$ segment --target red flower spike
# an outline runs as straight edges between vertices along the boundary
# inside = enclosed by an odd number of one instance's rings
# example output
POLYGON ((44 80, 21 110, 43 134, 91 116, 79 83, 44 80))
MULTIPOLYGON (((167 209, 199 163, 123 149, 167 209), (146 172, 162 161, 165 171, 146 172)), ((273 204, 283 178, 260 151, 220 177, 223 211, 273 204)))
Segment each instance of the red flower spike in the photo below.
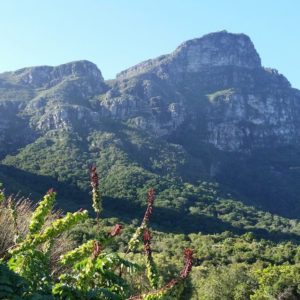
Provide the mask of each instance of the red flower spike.
POLYGON ((148 222, 151 215, 152 215, 154 202, 155 198, 155 190, 152 188, 150 188, 147 193, 147 198, 148 206, 144 216, 143 222, 146 223, 148 222))
POLYGON ((109 234, 111 237, 115 237, 115 236, 120 234, 122 229, 122 225, 120 224, 116 224, 109 234))
POLYGON ((183 279, 187 278, 189 274, 191 271, 193 263, 193 250, 189 248, 186 248, 184 251, 184 257, 185 265, 180 274, 180 277, 183 279))
MULTIPOLYGON (((145 295, 158 295, 159 293, 163 293, 168 290, 173 288, 174 286, 187 278, 192 268, 193 252, 193 250, 187 247, 184 251, 184 255, 185 265, 183 269, 180 274, 180 276, 169 281, 166 285, 159 289, 151 292, 145 295)), ((138 296, 133 296, 128 299, 129 300, 140 300, 144 299, 142 295, 136 295, 138 296)), ((149 240, 150 234, 146 232, 147 228, 144 233, 144 242, 149 240)))
POLYGON ((143 237, 144 245, 145 254, 148 256, 151 256, 152 252, 151 247, 151 237, 149 229, 146 228, 144 231, 143 237))
POLYGON ((193 257, 193 250, 189 248, 186 248, 184 251, 184 258, 187 259, 192 259, 193 257))
POLYGON ((101 246, 98 241, 94 241, 93 255, 92 255, 94 260, 95 259, 98 257, 102 250, 101 246))
POLYGON ((96 167, 94 164, 90 169, 90 171, 91 185, 93 189, 97 189, 99 184, 99 178, 96 167))
POLYGON ((144 243, 150 242, 151 238, 150 231, 147 229, 145 229, 143 237, 144 243))
POLYGON ((169 289, 175 286, 178 282, 178 280, 177 279, 173 279, 167 283, 164 287, 164 290, 169 289))
POLYGON ((55 192, 54 188, 50 188, 47 192, 48 196, 50 194, 56 193, 55 192))
POLYGON ((147 200, 148 204, 152 205, 154 204, 155 196, 155 190, 152 188, 150 188, 147 193, 147 200))

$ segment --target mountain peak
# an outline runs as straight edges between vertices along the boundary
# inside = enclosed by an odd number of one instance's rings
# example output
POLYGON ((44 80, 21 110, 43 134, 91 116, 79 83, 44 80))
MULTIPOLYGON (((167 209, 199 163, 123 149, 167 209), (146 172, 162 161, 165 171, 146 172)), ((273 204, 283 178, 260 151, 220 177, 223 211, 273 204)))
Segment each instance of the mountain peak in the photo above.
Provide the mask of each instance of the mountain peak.
POLYGON ((177 47, 175 51, 170 54, 143 62, 118 74, 118 78, 123 78, 132 77, 143 73, 161 71, 162 68, 172 73, 173 69, 175 73, 182 72, 198 72, 207 67, 230 66, 240 67, 253 69, 261 67, 261 60, 250 38, 244 34, 238 34, 228 33, 226 30, 208 34, 202 37, 186 41, 177 47))
POLYGON ((250 38, 244 34, 237 34, 229 33, 226 31, 221 31, 219 32, 211 33, 199 38, 190 40, 180 45, 173 54, 176 57, 185 57, 187 69, 191 71, 195 70, 195 71, 204 66, 233 66, 251 68, 257 68, 261 67, 261 60, 250 38))
POLYGON ((28 84, 34 87, 49 87, 54 85, 60 82, 64 79, 68 77, 87 77, 100 82, 103 82, 103 78, 101 72, 94 63, 86 60, 82 60, 78 61, 75 61, 60 65, 56 66, 39 66, 20 69, 14 72, 10 73, 10 77, 13 77, 16 82, 22 84, 28 84))

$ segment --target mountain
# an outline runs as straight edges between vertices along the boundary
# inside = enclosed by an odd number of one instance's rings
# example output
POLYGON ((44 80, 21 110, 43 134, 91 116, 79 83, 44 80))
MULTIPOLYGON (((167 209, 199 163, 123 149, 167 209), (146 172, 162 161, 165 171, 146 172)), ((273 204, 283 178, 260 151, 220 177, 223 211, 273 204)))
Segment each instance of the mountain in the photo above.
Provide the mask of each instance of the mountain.
MULTIPOLYGON (((263 67, 259 55, 249 37, 243 34, 234 34, 224 31, 209 34, 183 43, 174 52, 141 63, 118 74, 115 80, 105 81, 96 65, 88 61, 77 61, 54 67, 45 66, 28 68, 0 74, 0 181, 4 182, 8 191, 31 193, 37 198, 51 185, 60 190, 60 206, 74 209, 88 205, 88 167, 95 162, 101 175, 101 186, 106 205, 112 210, 118 210, 121 216, 132 217, 139 213, 139 206, 148 187, 153 186, 157 189, 158 197, 157 201, 160 211, 158 222, 172 226, 171 218, 186 218, 186 228, 213 232, 219 228, 234 228, 234 218, 239 218, 245 211, 248 227, 252 220, 256 224, 266 211, 286 217, 297 218, 300 212, 300 138, 299 134, 300 110, 300 91, 291 87, 289 81, 276 70, 263 67), (234 211, 239 213, 228 217, 234 211)), ((288 221, 282 217, 282 224, 288 221)))

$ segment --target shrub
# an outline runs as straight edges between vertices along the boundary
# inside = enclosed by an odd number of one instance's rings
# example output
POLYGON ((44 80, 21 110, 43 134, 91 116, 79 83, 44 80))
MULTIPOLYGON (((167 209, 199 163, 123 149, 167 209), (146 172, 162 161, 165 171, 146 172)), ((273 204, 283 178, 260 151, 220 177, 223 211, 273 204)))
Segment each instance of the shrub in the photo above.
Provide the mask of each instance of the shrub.
POLYGON ((101 232, 99 216, 102 210, 98 181, 98 176, 95 166, 91 170, 91 179, 93 206, 97 216, 96 222, 99 229, 98 239, 89 239, 74 249, 70 250, 70 245, 74 246, 74 242, 67 238, 67 233, 73 228, 88 221, 88 211, 82 210, 72 213, 68 213, 63 216, 59 213, 52 211, 56 196, 56 192, 50 189, 32 212, 32 203, 27 200, 16 201, 12 198, 6 199, 1 191, 0 232, 1 236, 0 285, 0 298, 5 296, 9 299, 63 299, 177 299, 183 288, 183 283, 191 271, 193 256, 192 250, 188 249, 184 253, 185 265, 178 277, 165 284, 161 283, 158 271, 152 255, 149 222, 153 209, 155 194, 153 189, 149 190, 147 196, 148 205, 142 222, 133 235, 128 244, 127 253, 123 254, 111 250, 109 246, 122 229, 122 225, 117 224, 108 232, 101 232), (145 277, 148 278, 150 290, 139 289, 138 293, 132 284, 134 276, 143 270, 139 265, 125 258, 129 251, 136 251, 137 246, 144 244, 144 249, 146 264, 145 277), (130 296, 136 292, 137 296, 130 296), (68 251, 62 253, 63 249, 68 251))

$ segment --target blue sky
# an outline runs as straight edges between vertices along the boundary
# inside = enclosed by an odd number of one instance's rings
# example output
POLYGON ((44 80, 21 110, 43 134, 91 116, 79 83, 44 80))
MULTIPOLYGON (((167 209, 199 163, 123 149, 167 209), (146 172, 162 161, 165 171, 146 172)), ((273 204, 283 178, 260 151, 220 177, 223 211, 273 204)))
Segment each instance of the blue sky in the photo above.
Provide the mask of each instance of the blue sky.
POLYGON ((114 78, 116 73, 143 60, 155 57, 173 51, 181 42, 212 32, 226 29, 231 32, 238 33, 242 32, 249 35, 261 57, 264 66, 276 68, 289 79, 293 86, 300 89, 300 0, 292 0, 183 0, 56 0, 0 0, 0 25, 1 33, 0 56, 0 72, 36 65, 56 65, 74 60, 87 59, 97 64, 106 79, 114 78))

